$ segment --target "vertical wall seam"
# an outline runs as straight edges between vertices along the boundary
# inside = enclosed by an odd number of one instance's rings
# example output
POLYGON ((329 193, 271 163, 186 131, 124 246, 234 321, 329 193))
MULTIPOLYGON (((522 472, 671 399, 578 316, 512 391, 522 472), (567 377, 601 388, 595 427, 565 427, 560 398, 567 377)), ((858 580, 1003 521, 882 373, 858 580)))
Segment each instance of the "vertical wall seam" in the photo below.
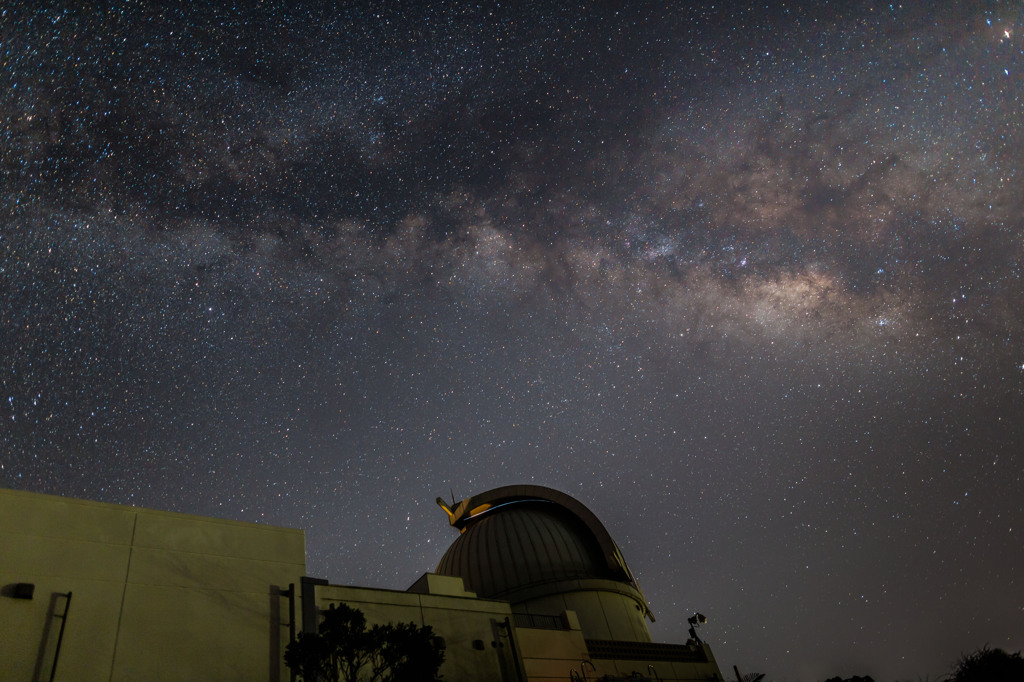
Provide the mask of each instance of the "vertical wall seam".
POLYGON ((118 614, 117 624, 108 680, 112 682, 114 676, 118 646, 120 638, 121 627, 126 601, 126 596, 131 569, 131 564, 134 546, 134 541, 139 513, 134 511, 130 543, 128 549, 128 558, 126 564, 126 569, 120 607, 118 614))

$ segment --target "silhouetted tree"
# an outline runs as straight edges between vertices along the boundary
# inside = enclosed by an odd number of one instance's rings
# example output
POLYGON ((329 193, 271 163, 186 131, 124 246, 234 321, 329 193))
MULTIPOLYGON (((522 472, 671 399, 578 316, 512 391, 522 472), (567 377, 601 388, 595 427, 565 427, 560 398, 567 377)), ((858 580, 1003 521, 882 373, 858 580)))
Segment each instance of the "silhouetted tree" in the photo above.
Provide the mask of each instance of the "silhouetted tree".
POLYGON ((295 641, 286 647, 284 659, 287 666, 291 669, 303 680, 307 682, 340 682, 340 672, 336 663, 332 658, 331 647, 321 635, 303 632, 298 635, 295 641))
POLYGON ((1019 682, 1024 679, 1024 660, 1019 652, 1011 655, 1000 649, 990 649, 986 646, 974 652, 962 656, 956 665, 950 682, 1019 682))
POLYGON ((444 653, 436 642, 431 626, 421 628, 412 623, 377 625, 367 630, 365 617, 361 611, 343 604, 333 605, 325 612, 317 634, 303 633, 287 647, 284 656, 286 665, 306 682, 357 682, 361 679, 371 682, 433 682, 441 679, 437 672, 444 660, 444 653))
POLYGON ((766 676, 766 673, 749 673, 742 676, 737 665, 733 666, 737 682, 763 682, 766 676))

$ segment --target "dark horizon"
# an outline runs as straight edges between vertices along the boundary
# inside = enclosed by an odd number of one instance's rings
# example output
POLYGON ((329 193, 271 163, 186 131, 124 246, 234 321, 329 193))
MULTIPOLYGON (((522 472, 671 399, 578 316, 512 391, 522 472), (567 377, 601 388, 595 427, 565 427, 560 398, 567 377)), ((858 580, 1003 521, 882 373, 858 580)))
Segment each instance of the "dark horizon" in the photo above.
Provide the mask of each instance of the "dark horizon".
POLYGON ((435 564, 455 537, 433 500, 525 482, 565 491, 594 511, 618 542, 656 614, 655 640, 684 641, 693 612, 709 617, 702 631, 728 679, 734 664, 779 682, 870 675, 878 682, 946 674, 960 655, 986 645, 1016 652, 1024 646, 1024 484, 1024 316, 1024 168, 1024 10, 1019 3, 688 4, 569 7, 321 5, 269 2, 247 10, 131 4, 92 11, 71 4, 0 12, 2 223, 0 242, 0 486, 306 529, 309 573, 335 581, 404 589, 435 564))

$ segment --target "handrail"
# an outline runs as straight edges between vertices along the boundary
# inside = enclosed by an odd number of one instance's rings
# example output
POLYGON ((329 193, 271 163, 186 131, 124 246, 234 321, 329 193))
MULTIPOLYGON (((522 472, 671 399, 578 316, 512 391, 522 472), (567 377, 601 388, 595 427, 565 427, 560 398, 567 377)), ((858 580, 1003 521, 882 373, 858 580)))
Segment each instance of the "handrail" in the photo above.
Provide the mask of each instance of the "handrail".
POLYGON ((50 676, 50 682, 53 682, 55 677, 66 624, 72 596, 72 591, 65 593, 56 593, 57 595, 66 597, 66 600, 63 614, 58 615, 54 612, 53 617, 62 619, 61 626, 59 632, 55 650, 53 663, 50 676))

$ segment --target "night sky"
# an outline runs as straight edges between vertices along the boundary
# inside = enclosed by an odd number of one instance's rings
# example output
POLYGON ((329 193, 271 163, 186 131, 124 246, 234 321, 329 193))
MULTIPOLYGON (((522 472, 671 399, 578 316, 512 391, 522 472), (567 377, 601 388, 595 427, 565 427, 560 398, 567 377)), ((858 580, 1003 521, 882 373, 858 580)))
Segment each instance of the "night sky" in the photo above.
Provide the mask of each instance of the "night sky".
POLYGON ((568 492, 596 512, 619 543, 653 608, 656 641, 685 641, 687 617, 700 610, 710 621, 701 631, 723 666, 789 681, 869 674, 881 681, 941 675, 962 653, 987 645, 1017 652, 1024 644, 1024 9, 1021 3, 763 3, 480 4, 346 3, 342 9, 279 3, 220 10, 132 1, 102 12, 76 6, 0 10, 0 486, 306 529, 309 574, 338 583, 403 589, 436 564, 455 535, 433 498, 464 498, 507 483, 534 483, 568 492))

